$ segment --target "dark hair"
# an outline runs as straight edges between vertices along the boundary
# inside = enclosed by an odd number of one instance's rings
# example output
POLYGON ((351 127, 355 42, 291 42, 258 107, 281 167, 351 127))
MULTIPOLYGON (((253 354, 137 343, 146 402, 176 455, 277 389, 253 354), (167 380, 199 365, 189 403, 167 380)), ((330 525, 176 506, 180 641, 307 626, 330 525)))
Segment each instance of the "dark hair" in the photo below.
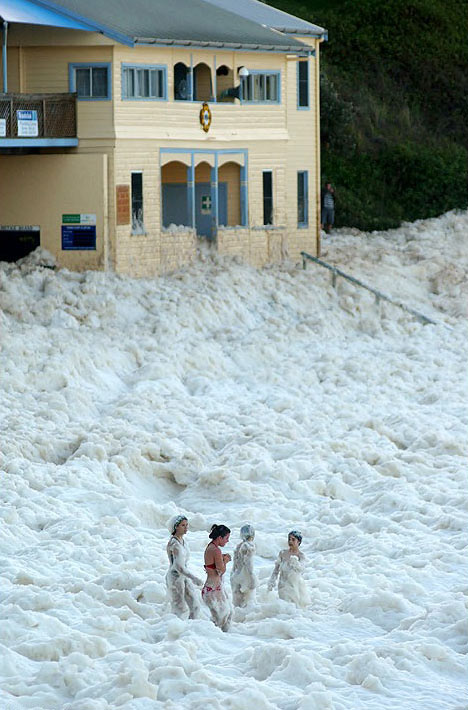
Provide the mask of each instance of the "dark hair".
POLYGON ((214 540, 219 537, 224 537, 232 531, 226 526, 224 525, 213 524, 211 528, 209 535, 210 539, 214 540))
POLYGON ((288 537, 291 536, 295 537, 298 541, 300 546, 303 537, 301 532, 297 530, 292 530, 288 533, 288 537))

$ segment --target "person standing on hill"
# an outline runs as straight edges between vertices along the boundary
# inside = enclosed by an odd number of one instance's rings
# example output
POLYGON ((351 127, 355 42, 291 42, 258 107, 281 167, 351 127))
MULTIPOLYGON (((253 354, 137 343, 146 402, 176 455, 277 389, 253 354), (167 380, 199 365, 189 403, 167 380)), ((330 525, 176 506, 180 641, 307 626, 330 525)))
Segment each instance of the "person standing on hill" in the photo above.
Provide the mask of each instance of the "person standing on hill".
POLYGON ((321 193, 321 228, 326 230, 325 231, 329 234, 334 223, 335 213, 335 190, 330 182, 327 182, 321 193))

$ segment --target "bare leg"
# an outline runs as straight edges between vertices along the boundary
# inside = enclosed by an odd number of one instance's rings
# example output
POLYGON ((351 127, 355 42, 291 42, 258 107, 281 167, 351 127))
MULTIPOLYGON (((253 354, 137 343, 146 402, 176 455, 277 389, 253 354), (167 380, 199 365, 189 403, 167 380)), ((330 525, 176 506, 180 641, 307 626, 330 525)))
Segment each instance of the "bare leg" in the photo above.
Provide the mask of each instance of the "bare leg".
POLYGON ((203 594, 203 598, 209 609, 213 623, 224 631, 228 630, 230 626, 232 617, 232 607, 225 591, 222 588, 217 590, 207 591, 203 594))
POLYGON ((225 632, 229 631, 231 625, 232 617, 232 608, 229 608, 229 610, 226 616, 224 617, 220 626, 221 630, 225 632))

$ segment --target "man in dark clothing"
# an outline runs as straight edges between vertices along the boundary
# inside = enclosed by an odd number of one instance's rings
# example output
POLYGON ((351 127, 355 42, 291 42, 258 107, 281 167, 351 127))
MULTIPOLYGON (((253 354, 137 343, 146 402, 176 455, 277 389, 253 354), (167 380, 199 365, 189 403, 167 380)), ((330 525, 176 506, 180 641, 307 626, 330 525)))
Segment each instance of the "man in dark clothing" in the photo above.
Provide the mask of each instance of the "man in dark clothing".
POLYGON ((330 182, 327 182, 321 193, 321 227, 329 234, 334 223, 335 209, 335 191, 330 182))

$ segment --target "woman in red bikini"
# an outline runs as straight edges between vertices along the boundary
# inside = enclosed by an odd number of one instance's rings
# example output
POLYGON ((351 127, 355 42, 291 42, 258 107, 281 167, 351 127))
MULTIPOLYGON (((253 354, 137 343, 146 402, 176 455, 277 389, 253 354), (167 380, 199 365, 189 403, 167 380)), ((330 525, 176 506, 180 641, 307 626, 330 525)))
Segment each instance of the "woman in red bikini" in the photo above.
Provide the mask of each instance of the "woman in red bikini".
POLYGON ((222 553, 220 548, 224 547, 229 540, 230 534, 230 529, 224 525, 213 525, 209 534, 211 541, 206 548, 204 556, 205 568, 208 577, 202 590, 202 598, 210 610, 212 621, 224 631, 228 630, 230 626, 232 615, 232 607, 228 596, 224 588, 223 581, 223 576, 226 570, 227 563, 231 561, 231 555, 222 553))

